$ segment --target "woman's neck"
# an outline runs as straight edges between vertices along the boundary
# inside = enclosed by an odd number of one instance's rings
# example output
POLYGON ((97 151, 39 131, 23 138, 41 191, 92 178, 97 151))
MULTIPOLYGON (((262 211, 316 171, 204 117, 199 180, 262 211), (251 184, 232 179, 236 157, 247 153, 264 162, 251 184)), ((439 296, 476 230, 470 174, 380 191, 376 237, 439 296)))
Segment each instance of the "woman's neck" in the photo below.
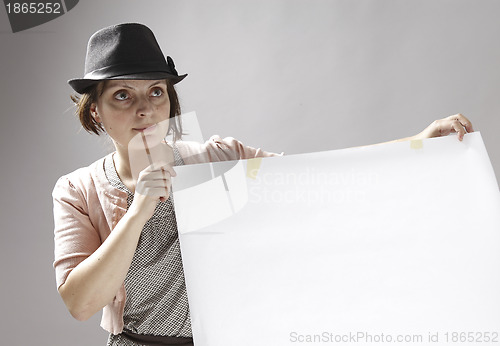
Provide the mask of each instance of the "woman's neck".
POLYGON ((130 191, 134 192, 135 188, 135 185, 131 170, 128 151, 124 151, 117 148, 116 152, 112 155, 113 159, 115 168, 119 178, 122 182, 130 191))

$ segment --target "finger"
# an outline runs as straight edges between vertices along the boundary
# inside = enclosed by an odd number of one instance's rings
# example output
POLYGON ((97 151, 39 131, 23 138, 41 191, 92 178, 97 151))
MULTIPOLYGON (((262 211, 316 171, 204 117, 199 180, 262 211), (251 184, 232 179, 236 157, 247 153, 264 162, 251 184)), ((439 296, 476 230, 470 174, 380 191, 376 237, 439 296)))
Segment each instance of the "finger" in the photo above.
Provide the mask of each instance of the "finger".
POLYGON ((162 171, 166 172, 170 175, 172 176, 176 176, 177 175, 171 164, 166 163, 161 165, 155 164, 150 165, 145 168, 141 173, 144 177, 152 173, 157 172, 162 172, 162 171))
POLYGON ((474 132, 472 124, 470 120, 460 113, 455 115, 457 120, 461 123, 464 128, 465 126, 466 131, 469 133, 474 132))
POLYGON ((168 174, 168 179, 170 179, 169 173, 166 172, 162 166, 162 173, 164 181, 165 190, 168 196, 169 194, 169 189, 167 188, 171 186, 171 184, 170 180, 167 180, 167 176, 168 174), (168 187, 167 186, 168 183, 168 187))
POLYGON ((155 171, 159 170, 159 171, 163 170, 169 172, 170 175, 172 176, 176 176, 176 173, 173 167, 172 163, 166 162, 156 162, 158 163, 154 163, 146 168, 145 170, 150 171, 155 171))
POLYGON ((138 193, 146 196, 149 198, 151 198, 159 200, 163 202, 167 200, 168 200, 169 196, 168 192, 166 195, 165 190, 166 189, 159 189, 157 190, 151 190, 142 193, 140 192, 138 193))
POLYGON ((170 193, 169 194, 169 190, 166 186, 162 185, 162 186, 151 188, 149 190, 151 196, 165 197, 168 198, 170 193))
POLYGON ((162 185, 164 189, 167 197, 170 193, 171 182, 171 178, 170 173, 166 171, 162 168, 161 171, 161 181, 159 180, 155 180, 155 182, 159 184, 155 186, 161 187, 162 185))
POLYGON ((466 133, 464 128, 461 123, 457 120, 454 120, 451 122, 452 130, 453 128, 452 132, 457 132, 459 140, 462 141, 465 134, 466 133))
POLYGON ((169 189, 165 184, 153 185, 148 185, 144 184, 140 186, 138 186, 135 191, 142 195, 152 197, 163 197, 168 198, 170 194, 169 189))
POLYGON ((177 176, 177 174, 172 165, 171 164, 167 164, 167 165, 161 167, 166 171, 173 177, 177 176))
POLYGON ((170 165, 165 165, 160 168, 160 171, 148 172, 145 175, 144 180, 161 180, 163 183, 165 187, 166 192, 168 195, 168 189, 171 185, 171 176, 176 176, 176 173, 170 165))
POLYGON ((141 171, 141 173, 145 173, 157 171, 158 169, 157 170, 157 165, 154 163, 153 163, 149 165, 141 171))
POLYGON ((149 180, 145 180, 141 181, 140 186, 144 187, 145 188, 153 188, 167 186, 168 188, 171 184, 171 180, 170 178, 167 174, 166 176, 160 177, 159 179, 149 180))
POLYGON ((141 173, 138 180, 143 181, 163 180, 165 178, 165 174, 160 170, 156 170, 154 171, 147 172, 145 171, 141 172, 141 173))

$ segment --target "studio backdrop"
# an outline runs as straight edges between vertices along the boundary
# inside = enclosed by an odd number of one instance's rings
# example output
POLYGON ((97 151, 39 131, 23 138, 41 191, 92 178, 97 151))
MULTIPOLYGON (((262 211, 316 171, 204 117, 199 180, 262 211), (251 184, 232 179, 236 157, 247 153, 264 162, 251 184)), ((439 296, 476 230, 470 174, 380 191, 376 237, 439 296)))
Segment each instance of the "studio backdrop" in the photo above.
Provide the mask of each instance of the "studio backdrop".
MULTIPOLYGON (((15 345, 79 346, 105 345, 107 334, 99 327, 100 313, 84 323, 71 318, 57 292, 53 267, 53 227, 51 191, 60 176, 92 162, 110 152, 112 145, 106 137, 87 134, 76 119, 67 80, 83 76, 86 45, 91 34, 103 27, 122 22, 138 22, 146 24, 154 31, 165 54, 173 57, 177 71, 189 74, 177 87, 183 112, 196 112, 203 137, 214 135, 235 137, 247 145, 290 155, 373 144, 417 134, 433 121, 457 113, 465 114, 480 131, 498 180, 500 176, 500 67, 499 20, 500 2, 492 0, 330 0, 150 0, 141 2, 128 0, 65 1, 62 14, 30 28, 14 32, 9 16, 15 4, 0 9, 0 75, 2 190, 0 248, 2 282, 0 286, 2 344, 15 345)), ((457 217, 467 216, 457 199, 457 217)))

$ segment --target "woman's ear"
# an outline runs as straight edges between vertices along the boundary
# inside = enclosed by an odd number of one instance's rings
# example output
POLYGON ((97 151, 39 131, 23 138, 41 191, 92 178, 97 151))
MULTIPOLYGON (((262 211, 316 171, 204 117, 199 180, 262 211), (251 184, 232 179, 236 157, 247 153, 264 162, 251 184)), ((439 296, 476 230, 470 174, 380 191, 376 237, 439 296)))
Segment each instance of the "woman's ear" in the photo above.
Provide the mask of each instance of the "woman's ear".
POLYGON ((90 111, 91 115, 97 123, 101 123, 102 121, 97 111, 97 107, 96 103, 92 103, 90 107, 90 111))

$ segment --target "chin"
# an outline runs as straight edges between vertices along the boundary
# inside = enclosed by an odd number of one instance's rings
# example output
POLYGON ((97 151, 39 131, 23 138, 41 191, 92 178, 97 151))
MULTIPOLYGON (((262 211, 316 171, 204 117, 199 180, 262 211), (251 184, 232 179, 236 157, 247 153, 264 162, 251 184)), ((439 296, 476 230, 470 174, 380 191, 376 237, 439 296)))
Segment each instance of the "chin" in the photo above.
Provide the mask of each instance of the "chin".
POLYGON ((156 131, 152 132, 136 131, 136 133, 129 142, 128 147, 129 150, 144 150, 148 147, 153 147, 159 144, 163 141, 165 136, 162 135, 156 131))

